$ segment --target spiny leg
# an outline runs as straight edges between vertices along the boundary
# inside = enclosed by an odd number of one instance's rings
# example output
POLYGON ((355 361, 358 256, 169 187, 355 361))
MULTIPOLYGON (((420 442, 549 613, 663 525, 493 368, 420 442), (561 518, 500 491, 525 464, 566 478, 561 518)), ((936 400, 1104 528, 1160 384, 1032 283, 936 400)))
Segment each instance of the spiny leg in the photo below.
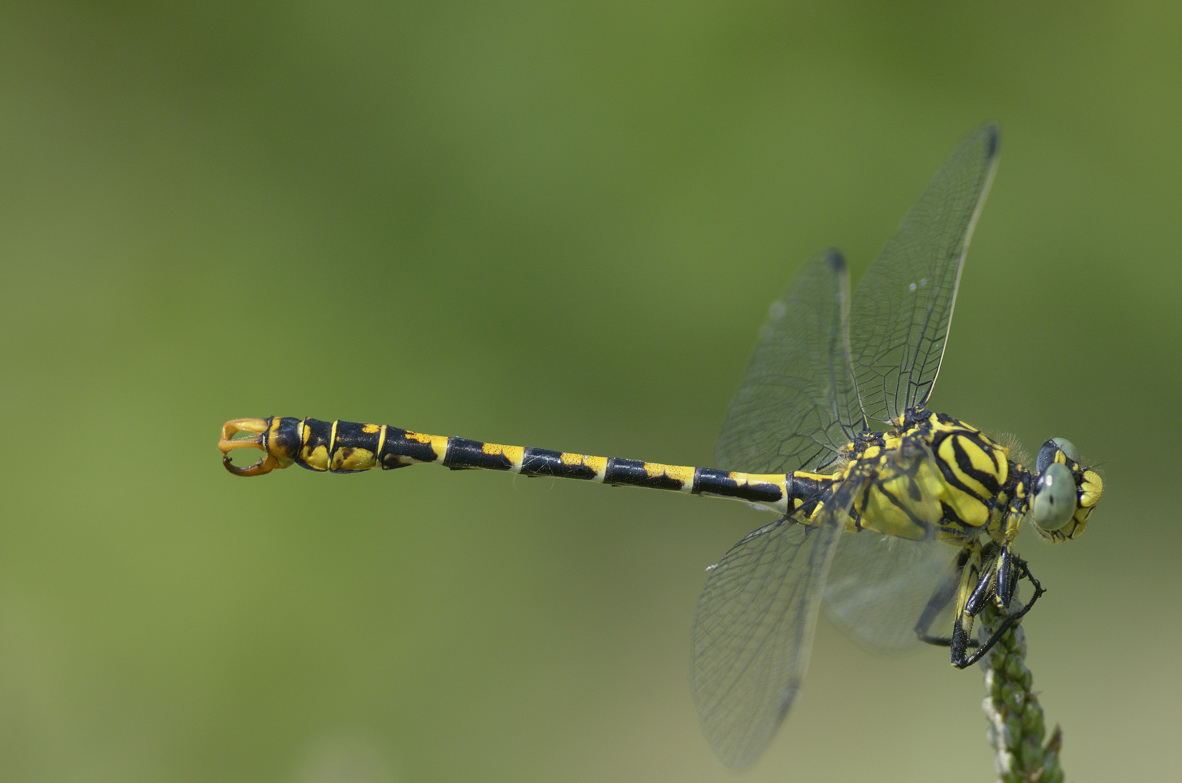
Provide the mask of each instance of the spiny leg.
MULTIPOLYGON (((1029 601, 1020 610, 1010 612, 1007 605, 1005 617, 988 639, 971 654, 958 661, 954 655, 953 664, 959 668, 965 668, 976 663, 998 642, 1000 638, 1026 615, 1036 602, 1046 591, 1038 580, 1033 576, 1024 560, 1013 554, 1009 569, 1017 570, 1017 576, 1013 581, 1013 586, 1024 577, 1032 585, 1034 592, 1029 601)), ((979 606, 974 607, 973 617, 985 608, 986 604, 983 600, 979 606)))
POLYGON ((943 611, 958 593, 965 567, 971 554, 969 548, 964 548, 957 555, 952 569, 943 582, 938 585, 922 611, 914 629, 917 636, 923 642, 937 646, 950 647, 953 642, 952 636, 932 636, 931 631, 943 611))
POLYGON ((1031 573, 1026 562, 1006 548, 990 543, 983 549, 976 541, 965 546, 957 556, 952 572, 936 589, 926 605, 916 625, 917 636, 924 642, 951 648, 951 663, 958 668, 965 668, 977 662, 996 644, 1003 634, 1020 621, 1045 591, 1041 584, 1031 573), (984 643, 971 639, 974 621, 991 602, 1004 614, 1004 619, 984 643), (931 635, 930 631, 941 612, 954 597, 958 596, 952 635, 948 637, 931 635), (1028 603, 1016 611, 1009 611, 1016 585, 1023 579, 1029 580, 1035 591, 1028 603), (989 562, 989 567, 983 567, 983 562, 989 562))

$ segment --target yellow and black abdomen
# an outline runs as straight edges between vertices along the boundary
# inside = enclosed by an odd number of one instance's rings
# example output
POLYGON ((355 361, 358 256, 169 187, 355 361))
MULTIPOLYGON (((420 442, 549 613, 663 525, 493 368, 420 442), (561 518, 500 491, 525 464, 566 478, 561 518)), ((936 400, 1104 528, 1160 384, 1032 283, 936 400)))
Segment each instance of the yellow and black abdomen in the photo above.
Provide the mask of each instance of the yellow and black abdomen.
POLYGON ((446 450, 447 439, 420 435, 390 426, 341 421, 323 421, 310 418, 276 417, 268 420, 262 439, 263 449, 279 463, 275 467, 286 467, 293 463, 317 472, 352 473, 379 467, 390 469, 418 463, 437 462, 446 450))
POLYGON ((820 492, 829 477, 801 474, 792 477, 781 474, 754 474, 543 449, 490 443, 458 437, 429 435, 388 425, 282 417, 266 419, 238 419, 226 423, 220 444, 226 468, 237 475, 255 476, 296 464, 316 472, 353 473, 380 467, 386 470, 417 464, 436 464, 456 470, 475 469, 509 472, 524 476, 573 479, 618 486, 632 486, 733 499, 786 513, 820 492), (265 451, 265 458, 245 468, 233 465, 228 455, 235 449, 250 447, 265 451), (236 438, 239 433, 251 433, 252 437, 236 438))

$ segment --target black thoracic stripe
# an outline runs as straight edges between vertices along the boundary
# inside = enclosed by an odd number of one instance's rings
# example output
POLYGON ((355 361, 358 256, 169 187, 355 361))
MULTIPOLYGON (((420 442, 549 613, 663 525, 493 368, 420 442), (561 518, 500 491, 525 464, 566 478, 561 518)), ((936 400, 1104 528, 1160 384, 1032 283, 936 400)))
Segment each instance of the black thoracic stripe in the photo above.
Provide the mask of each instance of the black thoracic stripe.
MULTIPOLYGON (((927 529, 928 525, 922 520, 916 517, 913 511, 908 507, 901 503, 896 495, 885 489, 881 483, 876 482, 876 484, 870 491, 876 492, 887 498, 889 502, 901 511, 918 527, 922 529, 927 529)), ((909 481, 910 485, 915 486, 915 481, 909 481)), ((922 495, 918 495, 917 500, 922 500, 922 495)))
POLYGON ((720 497, 739 498, 752 502, 776 503, 783 497, 783 489, 777 485, 765 483, 742 485, 730 477, 729 472, 710 468, 696 468, 695 472, 692 493, 697 494, 707 494, 720 497))
MULTIPOLYGON (((935 460, 943 477, 947 483, 972 497, 977 497, 977 492, 963 483, 960 476, 951 464, 946 460, 939 456, 940 448, 943 440, 947 438, 949 434, 944 435, 933 439, 932 452, 935 460)), ((956 457, 959 465, 960 458, 956 457)))
POLYGON ((587 480, 593 479, 597 476, 595 470, 582 462, 570 464, 563 461, 561 452, 531 447, 525 447, 520 475, 531 476, 541 476, 587 480))
MULTIPOLYGON (((996 495, 1000 490, 1000 485, 997 479, 997 471, 999 467, 994 450, 974 436, 972 441, 976 447, 989 456, 990 460, 994 467, 993 471, 983 471, 971 465, 971 459, 961 445, 962 441, 958 438, 955 442, 958 464, 965 473, 974 477, 986 490, 990 496, 996 495)), ((971 436, 964 435, 964 439, 971 436)))
POLYGON ((677 491, 683 488, 682 482, 662 474, 651 477, 645 467, 646 463, 642 461, 618 458, 608 458, 603 484, 633 486, 677 491))
MULTIPOLYGON (((936 461, 940 466, 941 472, 949 483, 973 497, 983 500, 998 493, 1000 489, 995 473, 982 472, 973 466, 971 458, 964 449, 960 438, 969 436, 963 433, 944 433, 933 441, 933 454, 938 454, 944 440, 951 438, 956 465, 962 473, 975 479, 989 494, 983 498, 976 489, 967 486, 947 462, 937 457, 936 461)), ((989 454, 996 467, 996 460, 992 449, 974 439, 974 444, 984 452, 989 454)))
MULTIPOLYGON (((425 463, 435 462, 438 458, 430 444, 407 438, 407 430, 387 425, 385 439, 377 456, 379 465, 384 469, 394 469, 407 466, 416 462, 425 463)), ((380 433, 376 436, 380 439, 380 433)))
POLYGON ((978 498, 978 492, 965 484, 957 468, 972 475, 972 471, 964 471, 964 463, 967 457, 955 439, 962 433, 939 432, 932 439, 932 453, 942 475, 947 483, 974 498, 978 498), (955 467, 940 455, 943 444, 948 438, 953 438, 953 456, 956 463, 955 467))
POLYGON ((511 470, 513 466, 509 459, 503 454, 491 454, 484 452, 484 442, 454 437, 449 439, 446 454, 442 462, 443 465, 455 470, 476 468, 494 470, 511 470))

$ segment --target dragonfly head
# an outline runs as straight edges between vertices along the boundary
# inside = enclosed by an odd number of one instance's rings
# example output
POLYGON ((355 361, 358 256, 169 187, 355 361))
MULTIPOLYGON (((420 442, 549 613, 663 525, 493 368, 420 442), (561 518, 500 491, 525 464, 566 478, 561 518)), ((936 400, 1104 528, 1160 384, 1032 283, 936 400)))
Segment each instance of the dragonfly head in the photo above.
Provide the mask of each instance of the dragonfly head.
POLYGON ((1030 516, 1038 533, 1047 540, 1057 542, 1071 540, 1082 533, 1092 510, 1098 502, 1102 492, 1103 480, 1093 468, 1082 466, 1078 460, 1078 452, 1072 443, 1062 438, 1052 438, 1041 446, 1036 462, 1036 477, 1030 516))

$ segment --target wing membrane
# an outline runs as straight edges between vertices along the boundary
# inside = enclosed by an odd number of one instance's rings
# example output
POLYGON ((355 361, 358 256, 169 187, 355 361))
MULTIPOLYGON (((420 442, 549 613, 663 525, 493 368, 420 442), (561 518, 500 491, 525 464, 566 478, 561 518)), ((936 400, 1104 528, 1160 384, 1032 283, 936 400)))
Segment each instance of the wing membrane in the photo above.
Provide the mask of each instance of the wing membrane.
POLYGON ((806 671, 825 582, 846 515, 857 488, 843 485, 825 499, 825 510, 808 525, 791 515, 753 532, 737 543, 711 571, 698 606, 694 629, 691 687, 705 733, 721 761, 735 769, 746 768, 761 755, 791 706, 806 671))
POLYGON ((814 469, 832 462, 838 450, 850 441, 854 431, 843 412, 849 409, 853 382, 848 358, 847 325, 849 293, 848 273, 842 254, 830 249, 806 266, 781 299, 774 303, 740 387, 730 407, 716 447, 716 457, 721 468, 763 473, 784 473, 799 469, 814 469))
MULTIPOLYGON (((990 124, 968 137, 944 165, 872 265, 851 304, 846 263, 836 250, 825 252, 804 268, 793 286, 773 306, 715 448, 720 467, 765 473, 823 469, 837 464, 846 446, 873 421, 887 422, 926 405, 939 371, 967 246, 995 168, 999 131, 990 124)), ((841 535, 851 505, 870 475, 860 479, 852 476, 822 492, 820 509, 810 518, 801 511, 757 530, 742 540, 712 569, 698 607, 694 630, 692 690, 705 732, 719 757, 732 768, 745 768, 761 754, 791 706, 806 670, 820 604, 846 633, 864 645, 889 652, 915 643, 915 624, 935 590, 950 573, 952 552, 935 537, 915 543, 869 532, 841 535)))
MULTIPOLYGON (((929 536, 920 540, 909 540, 864 529, 842 535, 825 588, 824 607, 828 616, 844 633, 864 647, 880 652, 896 652, 909 648, 919 641, 916 631, 917 622, 934 594, 951 576, 955 549, 940 539, 935 528, 929 528, 929 536)), ((891 486, 896 495, 908 497, 914 507, 927 509, 926 514, 939 514, 940 502, 927 491, 927 484, 917 474, 930 468, 937 458, 926 445, 911 443, 909 448, 892 452, 881 464, 874 466, 865 480, 891 486)))
POLYGON ((999 132, 995 125, 987 125, 968 137, 945 163, 867 272, 857 290, 852 306, 850 325, 852 356, 862 408, 869 419, 885 422, 900 417, 905 410, 926 405, 940 367, 967 247, 996 166, 999 132))
POLYGON ((825 587, 824 606, 826 614, 835 625, 861 646, 880 653, 896 653, 913 647, 920 642, 915 628, 922 613, 936 591, 951 576, 953 563, 958 551, 936 538, 914 541, 881 535, 873 531, 865 530, 840 536, 837 552, 825 587))

